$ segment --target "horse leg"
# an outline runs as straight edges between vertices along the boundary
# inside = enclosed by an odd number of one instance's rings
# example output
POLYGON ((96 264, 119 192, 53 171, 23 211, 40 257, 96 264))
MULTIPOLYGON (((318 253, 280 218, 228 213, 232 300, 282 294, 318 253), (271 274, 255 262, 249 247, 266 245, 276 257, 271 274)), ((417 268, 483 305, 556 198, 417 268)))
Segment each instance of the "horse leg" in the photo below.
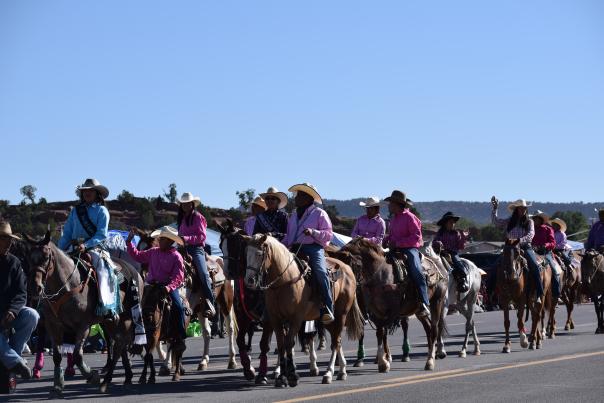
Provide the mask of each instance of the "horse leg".
POLYGON ((33 371, 33 379, 41 379, 41 371, 44 366, 44 352, 46 337, 46 330, 44 324, 38 323, 37 330, 38 339, 36 345, 36 357, 34 366, 33 371))
POLYGON ((467 354, 467 347, 469 339, 470 332, 472 331, 473 325, 473 307, 468 308, 468 304, 464 304, 464 307, 460 310, 463 315, 466 319, 465 331, 465 335, 461 350, 459 354, 460 358, 465 358, 467 354))
MULTIPOLYGON (((332 378, 335 371, 335 362, 338 355, 337 341, 334 333, 330 332, 332 337, 331 350, 331 354, 327 370, 323 377, 322 382, 324 384, 329 384, 332 382, 332 378)), ((381 358, 389 368, 389 362, 385 358, 385 354, 383 348, 383 337, 378 337, 378 343, 380 343, 380 347, 377 347, 379 351, 381 348, 381 358)), ((379 371, 382 372, 387 372, 385 371, 379 371)), ((382 336, 381 334, 378 336, 382 336)))
MULTIPOLYGON (((428 337, 429 346, 428 353, 428 358, 424 369, 429 371, 434 370, 436 354, 436 346, 439 335, 438 333, 440 317, 440 313, 437 309, 431 308, 431 317, 429 322, 426 318, 422 318, 429 324, 429 331, 430 337, 428 337)), ((434 302, 431 304, 434 305, 434 302)))
POLYGON ((240 361, 242 366, 245 379, 249 381, 254 379, 255 375, 255 371, 251 364, 251 360, 250 360, 246 342, 247 329, 253 325, 249 319, 244 315, 240 315, 238 321, 241 326, 239 333, 237 335, 237 343, 239 351, 240 361))
POLYGON ((541 336, 539 332, 539 326, 541 319, 539 315, 539 309, 535 302, 531 308, 531 329, 529 337, 529 350, 535 350, 535 344, 539 342, 537 339, 541 336))
POLYGON ((257 384, 266 385, 268 382, 267 374, 268 372, 268 357, 267 355, 270 349, 270 345, 272 330, 267 323, 263 327, 260 343, 260 362, 258 375, 256 376, 255 383, 257 384))
POLYGON ((127 326, 125 322, 120 322, 118 332, 112 337, 113 341, 113 354, 110 359, 108 363, 109 365, 102 383, 100 386, 101 393, 106 393, 109 386, 113 378, 113 374, 118 360, 123 356, 123 354, 126 350, 126 346, 127 342, 125 339, 124 335, 128 334, 131 330, 130 326, 127 326))
POLYGON ((335 348, 337 352, 338 356, 339 366, 339 371, 337 376, 337 380, 347 380, 347 369, 346 367, 347 363, 343 352, 342 345, 342 332, 346 318, 345 314, 334 324, 334 328, 333 332, 330 332, 332 340, 336 339, 335 340, 335 348))
POLYGON ((385 358, 391 365, 392 361, 392 356, 390 352, 388 341, 388 331, 386 330, 384 330, 383 338, 384 352, 385 358))
MULTIPOLYGON (((380 373, 384 373, 389 372, 390 368, 390 364, 386 358, 385 359, 384 345, 383 343, 384 339, 383 335, 385 331, 384 327, 380 326, 377 326, 376 331, 376 337, 378 345, 377 348, 377 354, 378 370, 380 373)), ((334 359, 335 361, 335 354, 336 353, 332 352, 334 359)))
POLYGON ((402 350, 403 348, 403 353, 402 362, 409 362, 410 360, 410 349, 411 351, 408 335, 409 323, 409 319, 410 318, 406 317, 401 320, 401 324, 403 331, 404 336, 403 341, 402 350))
POLYGON ((207 369, 209 364, 209 349, 211 337, 211 331, 210 322, 208 318, 204 317, 200 314, 199 319, 202 326, 203 332, 204 349, 202 357, 197 369, 203 371, 207 369))
POLYGON ((276 374, 275 381, 275 387, 282 388, 287 387, 287 379, 285 375, 287 372, 287 365, 285 357, 285 338, 284 329, 282 325, 277 325, 274 329, 276 337, 278 354, 278 364, 280 368, 279 375, 276 374))
MULTIPOLYGON (((524 319, 524 315, 525 305, 523 301, 518 304, 517 310, 518 328, 520 340, 520 344, 521 348, 527 348, 529 344, 528 338, 526 334, 524 319)), ((509 300, 508 303, 509 305, 509 300)))
POLYGON ((317 329, 319 340, 318 350, 321 351, 325 349, 326 347, 325 326, 319 321, 317 325, 317 329))
POLYGON ((318 376, 320 372, 319 368, 317 364, 317 354, 315 348, 315 342, 314 337, 310 339, 309 343, 309 347, 310 371, 309 370, 310 376, 318 376))
MULTIPOLYGON (((297 386, 299 380, 299 376, 296 372, 296 367, 294 357, 294 351, 296 338, 299 328, 299 324, 298 327, 291 325, 285 337, 285 345, 287 357, 287 381, 289 386, 293 387, 297 386)), ((302 324, 302 321, 298 322, 302 324)))
POLYGON ((363 333, 358 342, 357 356, 357 360, 355 362, 353 366, 356 367, 362 367, 364 364, 365 353, 364 346, 364 333, 363 333))
POLYGON ((179 339, 175 341, 175 345, 173 349, 173 355, 174 359, 175 369, 172 379, 172 381, 180 381, 181 376, 182 364, 182 358, 183 354, 186 349, 186 344, 183 339, 179 339))
POLYGON ((122 352, 121 360, 122 358, 122 364, 124 368, 125 376, 124 385, 128 385, 132 384, 132 379, 134 374, 133 374, 131 362, 128 352, 125 348, 122 352))
POLYGON ((152 348, 148 345, 146 346, 145 347, 146 353, 143 358, 143 369, 141 373, 141 375, 139 379, 139 384, 146 384, 147 382, 147 373, 149 362, 148 357, 152 348))
POLYGON ((54 374, 53 387, 50 392, 50 398, 63 398, 64 382, 64 374, 63 370, 61 366, 62 357, 59 351, 57 346, 53 346, 53 352, 54 374))
POLYGON ((166 345, 167 347, 165 352, 163 351, 161 342, 158 342, 156 352, 158 352, 158 356, 159 360, 163 361, 159 368, 158 375, 161 376, 169 376, 173 367, 173 354, 171 342, 167 342, 166 345))
POLYGON ((237 364, 235 356, 236 355, 235 350, 235 334, 234 315, 232 309, 229 309, 226 313, 224 317, 226 324, 227 329, 226 329, 228 340, 229 355, 229 359, 227 369, 237 369, 237 364))
POLYGON ((511 351, 511 345, 509 331, 510 325, 510 321, 509 302, 504 300, 503 304, 504 318, 504 323, 505 337, 504 346, 502 352, 505 353, 510 353, 511 351))
MULTIPOLYGON (((148 353, 147 355, 148 357, 147 358, 149 362, 150 369, 150 373, 148 381, 149 384, 155 384, 156 382, 156 372, 154 364, 154 358, 152 353, 148 353)), ((172 346, 169 348, 172 349, 172 346)), ((174 356, 174 352, 172 355, 174 356)))
POLYGON ((84 362, 83 357, 83 353, 82 348, 89 331, 88 327, 76 333, 76 342, 73 354, 73 361, 80 371, 80 372, 87 382, 95 386, 100 386, 100 373, 96 370, 91 370, 89 366, 84 362))

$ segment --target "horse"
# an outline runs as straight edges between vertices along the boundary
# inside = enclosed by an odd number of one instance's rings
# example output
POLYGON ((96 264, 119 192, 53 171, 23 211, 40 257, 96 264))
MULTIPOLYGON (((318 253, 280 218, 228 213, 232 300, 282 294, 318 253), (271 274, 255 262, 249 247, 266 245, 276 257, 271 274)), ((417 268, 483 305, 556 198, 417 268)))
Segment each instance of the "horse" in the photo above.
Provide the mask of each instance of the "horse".
MULTIPOLYGON (((43 239, 37 243, 27 236, 30 247, 28 258, 30 269, 30 275, 28 281, 29 294, 40 302, 45 321, 46 331, 53 341, 54 384, 51 390, 51 397, 61 397, 64 389, 64 375, 61 365, 62 358, 61 352, 73 352, 73 360, 86 380, 90 383, 100 387, 101 392, 106 392, 111 381, 117 361, 133 342, 134 333, 131 309, 142 296, 142 279, 133 267, 117 258, 113 262, 126 280, 121 284, 119 296, 123 310, 117 323, 112 322, 106 325, 106 329, 113 341, 114 354, 102 383, 98 372, 92 369, 84 362, 82 348, 91 325, 102 322, 104 318, 97 316, 98 291, 94 277, 94 269, 86 265, 80 257, 76 257, 75 261, 56 246, 50 239, 50 230, 43 239), (131 294, 134 288, 137 293, 136 298, 131 294)), ((124 362, 126 383, 130 383, 133 375, 128 361, 124 362)))
POLYGON ((594 308, 596 313, 597 323, 596 334, 604 334, 604 254, 598 251, 592 250, 588 250, 582 255, 581 268, 582 281, 589 293, 594 304, 594 308))
POLYGON ((511 353, 511 343, 509 333, 510 321, 509 317, 510 303, 514 303, 517 309, 518 327, 520 338, 520 344, 522 348, 539 349, 543 338, 542 332, 537 330, 544 312, 545 303, 551 295, 550 284, 550 271, 546 269, 542 270, 540 274, 544 287, 544 293, 541 303, 537 303, 535 288, 531 277, 526 275, 527 261, 522 255, 520 248, 517 243, 508 240, 505 244, 502 258, 497 269, 497 284, 501 305, 504 311, 505 342, 502 353, 511 353), (532 314, 532 330, 527 338, 524 326, 525 322, 528 318, 528 309, 532 314), (527 309, 527 318, 523 318, 525 309, 527 309), (527 291, 532 288, 532 293, 527 291))
MULTIPOLYGON (((299 378, 296 372, 293 351, 296 336, 303 322, 318 319, 320 312, 320 303, 317 290, 312 288, 305 276, 309 270, 306 264, 302 272, 296 262, 296 257, 280 242, 271 236, 258 234, 253 237, 241 236, 248 242, 247 259, 248 270, 255 273, 256 281, 265 292, 266 307, 271 323, 276 335, 281 371, 280 375, 275 380, 275 387, 297 386, 299 378), (284 329, 287 323, 289 329, 284 329), (288 301, 287 305, 281 302, 288 301)), ((321 382, 328 384, 332 382, 336 357, 339 363, 338 381, 347 379, 346 363, 341 344, 341 333, 346 324, 348 337, 356 341, 362 333, 363 321, 356 299, 356 280, 350 267, 342 262, 328 257, 326 259, 329 266, 336 269, 335 280, 332 291, 334 296, 334 321, 324 326, 331 334, 331 356, 327 370, 321 382)), ((317 359, 311 355, 311 364, 317 359)))
MULTIPOLYGON (((154 384, 156 380, 156 373, 152 351, 156 350, 161 341, 169 342, 175 369, 172 381, 179 381, 182 373, 184 373, 182 366, 182 356, 186 348, 186 344, 179 330, 178 318, 176 312, 170 312, 170 297, 164 285, 158 284, 147 284, 144 289, 142 303, 142 310, 143 320, 147 337, 147 343, 145 346, 146 353, 144 357, 144 365, 143 370, 139 379, 139 384, 154 384), (150 366, 151 373, 147 380, 147 371, 150 366)), ((190 315, 185 313, 185 329, 188 324, 190 315)), ((186 298, 183 298, 183 304, 187 311, 188 305, 186 298)))
MULTIPOLYGON (((574 308, 574 304, 580 294, 581 284, 581 265, 580 261, 581 257, 577 254, 573 253, 571 266, 566 269, 561 295, 561 298, 565 305, 567 310, 567 319, 565 325, 564 330, 568 331, 575 328, 574 320, 572 318, 572 313, 574 308)), ((560 266, 564 268, 564 263, 559 261, 560 266)))
MULTIPOLYGON (((555 337, 556 325, 555 314, 559 298, 554 296, 553 288, 555 284, 550 280, 550 289, 549 297, 546 301, 546 308, 548 312, 548 318, 547 327, 543 328, 543 323, 545 315, 544 313, 541 320, 542 329, 542 333, 550 339, 554 339, 555 337)), ((563 263, 558 261, 554 254, 553 262, 555 263, 555 267, 549 266, 551 275, 553 277, 555 271, 559 273, 559 279, 561 288, 559 297, 562 297, 564 289, 563 288, 566 282, 566 274, 563 269, 562 271, 563 263)))
MULTIPOLYGON (((402 284, 395 284, 392 265, 388 263, 385 254, 381 247, 361 238, 356 238, 341 249, 360 257, 362 262, 362 290, 371 321, 376 325, 376 334, 378 345, 378 372, 386 372, 390 370, 390 355, 387 342, 387 329, 393 327, 401 319, 405 337, 403 348, 404 352, 403 361, 409 361, 409 346, 407 337, 408 317, 420 311, 421 305, 415 285, 408 279, 402 284)), ((437 342, 446 331, 444 319, 448 273, 440 261, 423 256, 422 263, 425 269, 432 268, 437 280, 427 285, 430 301, 431 319, 424 317, 418 318, 425 330, 429 352, 424 370, 433 370, 435 365, 437 342)))

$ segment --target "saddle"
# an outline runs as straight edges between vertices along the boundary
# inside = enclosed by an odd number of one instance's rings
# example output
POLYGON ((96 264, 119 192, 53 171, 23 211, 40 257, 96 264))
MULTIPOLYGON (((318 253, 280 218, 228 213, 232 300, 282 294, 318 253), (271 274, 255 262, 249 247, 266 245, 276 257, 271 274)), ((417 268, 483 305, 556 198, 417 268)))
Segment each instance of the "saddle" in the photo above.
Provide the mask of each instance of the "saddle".
MULTIPOLYGON (((294 262, 295 261, 301 274, 307 280, 312 280, 312 271, 309 264, 309 257, 299 250, 296 256, 295 254, 294 262)), ((338 279, 342 277, 341 266, 335 261, 326 259, 326 266, 328 277, 332 286, 338 279)))
MULTIPOLYGON (((396 251, 391 251, 386 254, 386 262, 392 265, 394 278, 395 283, 407 284, 410 279, 408 269, 407 258, 402 252, 394 250, 396 251)), ((434 286, 441 279, 441 273, 439 272, 437 264, 431 259, 420 253, 420 259, 422 263, 421 267, 426 280, 427 286, 430 287, 434 286)))

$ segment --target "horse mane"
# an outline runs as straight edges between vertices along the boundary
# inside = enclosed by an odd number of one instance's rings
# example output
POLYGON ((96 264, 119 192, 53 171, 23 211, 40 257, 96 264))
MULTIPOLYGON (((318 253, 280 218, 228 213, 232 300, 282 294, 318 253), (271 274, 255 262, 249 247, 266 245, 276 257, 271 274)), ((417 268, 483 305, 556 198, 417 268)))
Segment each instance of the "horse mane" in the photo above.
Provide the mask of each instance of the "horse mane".
POLYGON ((287 247, 278 240, 271 236, 267 236, 264 243, 268 245, 268 252, 269 250, 271 260, 273 260, 275 264, 279 265, 281 267, 291 264, 294 260, 290 258, 292 254, 287 247))

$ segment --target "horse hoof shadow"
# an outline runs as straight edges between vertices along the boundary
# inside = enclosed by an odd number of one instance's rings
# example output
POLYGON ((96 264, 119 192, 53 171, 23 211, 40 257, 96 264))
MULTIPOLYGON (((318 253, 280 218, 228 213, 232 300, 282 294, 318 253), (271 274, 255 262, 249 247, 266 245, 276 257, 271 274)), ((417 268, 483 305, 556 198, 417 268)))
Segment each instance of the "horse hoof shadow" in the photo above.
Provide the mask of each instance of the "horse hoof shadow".
POLYGON ((363 367, 364 365, 364 361, 363 359, 359 359, 352 365, 355 367, 363 367))
POLYGON ((275 387, 278 388, 286 388, 287 386, 287 380, 285 376, 281 375, 275 379, 275 387))
POLYGON ((267 377, 260 374, 259 373, 256 377, 255 382, 256 385, 267 385, 268 381, 267 377))
POLYGON ((160 376, 169 376, 170 374, 170 369, 164 364, 162 364, 159 369, 158 374, 160 376))
POLYGON ((401 362, 410 362, 410 356, 403 356, 401 360, 401 362))
POLYGON ((62 399, 64 399, 63 391, 60 389, 54 388, 50 390, 49 395, 49 400, 62 399))

